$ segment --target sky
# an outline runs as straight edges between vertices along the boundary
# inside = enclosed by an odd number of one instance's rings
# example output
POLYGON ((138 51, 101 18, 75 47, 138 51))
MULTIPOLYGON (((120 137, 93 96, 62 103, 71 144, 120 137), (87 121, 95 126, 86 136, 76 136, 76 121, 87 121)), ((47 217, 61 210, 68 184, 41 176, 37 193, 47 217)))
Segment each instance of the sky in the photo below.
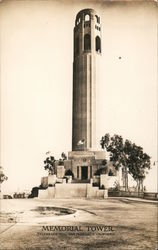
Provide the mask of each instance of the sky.
POLYGON ((151 156, 152 168, 146 178, 145 183, 147 190, 152 191, 156 189, 157 177, 157 60, 158 14, 156 2, 114 1, 60 1, 46 0, 22 1, 7 0, 0 2, 0 68, 1 76, 0 80, 1 86, 1 164, 8 179, 3 184, 2 192, 7 193, 28 190, 35 186, 39 186, 41 177, 48 175, 44 169, 43 162, 46 156, 46 152, 50 151, 58 159, 61 153, 71 151, 72 123, 72 78, 73 48, 73 31, 76 14, 84 8, 94 8, 101 18, 102 32, 102 54, 99 67, 100 80, 97 84, 98 94, 97 142, 106 133, 122 135, 124 139, 128 139, 142 147, 147 154, 151 156))

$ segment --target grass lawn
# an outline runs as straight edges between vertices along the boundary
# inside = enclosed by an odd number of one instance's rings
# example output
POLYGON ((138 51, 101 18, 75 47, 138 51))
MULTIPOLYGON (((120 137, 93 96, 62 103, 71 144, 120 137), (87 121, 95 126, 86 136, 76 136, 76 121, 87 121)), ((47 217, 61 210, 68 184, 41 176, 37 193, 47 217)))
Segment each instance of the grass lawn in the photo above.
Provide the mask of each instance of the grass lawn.
POLYGON ((130 249, 134 250, 156 249, 157 227, 157 203, 148 203, 125 199, 127 198, 109 198, 105 200, 85 199, 64 199, 42 200, 32 199, 20 200, 2 200, 1 211, 2 211, 1 220, 1 244, 0 249, 16 250, 27 249, 31 250, 36 249, 46 250, 49 249, 98 249, 125 250, 130 249), (60 207, 69 208, 78 211, 75 213, 61 214, 50 213, 52 212, 40 214, 41 206, 54 207, 60 207), (54 226, 58 227, 58 231, 49 231, 54 230, 54 226), (73 227, 73 231, 65 227, 66 226, 73 227), (76 231, 76 227, 81 230, 83 231, 76 231), (59 232, 59 225, 61 230, 59 232), (38 213, 38 207, 40 208, 38 213))

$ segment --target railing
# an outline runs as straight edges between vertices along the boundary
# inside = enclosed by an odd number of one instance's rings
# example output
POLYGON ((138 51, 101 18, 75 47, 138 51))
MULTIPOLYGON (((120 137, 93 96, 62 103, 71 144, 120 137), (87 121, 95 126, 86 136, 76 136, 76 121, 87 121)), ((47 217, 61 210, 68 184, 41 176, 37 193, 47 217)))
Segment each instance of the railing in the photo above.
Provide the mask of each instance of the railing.
POLYGON ((156 192, 144 192, 144 197, 143 198, 145 199, 158 200, 158 193, 156 192))
POLYGON ((141 198, 153 200, 158 200, 158 193, 156 192, 146 192, 130 191, 121 191, 123 190, 119 191, 109 190, 108 192, 108 196, 111 197, 132 197, 141 198))

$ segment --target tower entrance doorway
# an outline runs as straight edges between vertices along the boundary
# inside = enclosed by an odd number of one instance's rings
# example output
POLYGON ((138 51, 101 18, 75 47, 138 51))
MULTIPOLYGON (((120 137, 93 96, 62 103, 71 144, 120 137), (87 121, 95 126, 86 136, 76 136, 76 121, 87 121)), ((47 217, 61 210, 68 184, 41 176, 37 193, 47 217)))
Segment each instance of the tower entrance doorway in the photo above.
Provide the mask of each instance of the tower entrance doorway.
POLYGON ((83 180, 87 180, 88 178, 88 167, 86 166, 82 166, 81 169, 81 179, 83 180))

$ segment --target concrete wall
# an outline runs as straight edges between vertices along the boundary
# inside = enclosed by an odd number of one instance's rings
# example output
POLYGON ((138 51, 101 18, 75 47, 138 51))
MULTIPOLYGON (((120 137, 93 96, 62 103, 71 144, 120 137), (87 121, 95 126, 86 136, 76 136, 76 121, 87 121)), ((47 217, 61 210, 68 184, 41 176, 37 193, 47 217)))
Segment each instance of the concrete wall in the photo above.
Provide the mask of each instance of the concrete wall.
POLYGON ((49 187, 45 190, 39 190, 38 194, 38 198, 41 199, 51 199, 55 197, 55 187, 49 187))
POLYGON ((101 174, 100 177, 100 187, 104 186, 104 188, 108 189, 108 174, 101 174))
POLYGON ((108 187, 106 188, 111 188, 116 186, 115 182, 116 183, 119 183, 119 177, 117 176, 108 176, 107 179, 108 187))
POLYGON ((88 184, 82 183, 83 184, 77 183, 65 183, 61 184, 56 184, 55 187, 49 187, 45 190, 39 190, 39 193, 38 198, 41 199, 63 198, 81 198, 85 197, 92 198, 106 198, 107 196, 107 190, 101 190, 97 187, 93 187, 92 184, 88 184))
POLYGON ((92 198, 105 198, 109 195, 108 194, 107 190, 102 190, 97 187, 92 187, 91 184, 87 184, 87 197, 92 198))
POLYGON ((48 176, 44 177, 42 177, 41 180, 41 184, 44 188, 48 187, 48 176))
POLYGON ((100 176, 98 175, 94 175, 93 178, 93 183, 97 183, 99 186, 100 180, 100 176))
POLYGON ((119 177, 117 176, 108 176, 107 174, 105 178, 104 175, 99 176, 95 175, 93 177, 93 183, 95 183, 100 184, 100 188, 103 184, 106 189, 110 188, 115 187, 115 182, 119 182, 119 177))
POLYGON ((56 183, 57 179, 56 175, 48 175, 48 185, 54 185, 56 183))
POLYGON ((57 178, 63 178, 65 174, 65 169, 63 165, 58 165, 57 168, 57 178))
POLYGON ((70 169, 71 171, 72 169, 72 160, 65 160, 64 163, 65 171, 70 169))
POLYGON ((87 195, 87 184, 76 184, 78 183, 72 184, 67 183, 65 184, 56 184, 55 187, 55 198, 71 198, 82 197, 86 197, 87 195))

